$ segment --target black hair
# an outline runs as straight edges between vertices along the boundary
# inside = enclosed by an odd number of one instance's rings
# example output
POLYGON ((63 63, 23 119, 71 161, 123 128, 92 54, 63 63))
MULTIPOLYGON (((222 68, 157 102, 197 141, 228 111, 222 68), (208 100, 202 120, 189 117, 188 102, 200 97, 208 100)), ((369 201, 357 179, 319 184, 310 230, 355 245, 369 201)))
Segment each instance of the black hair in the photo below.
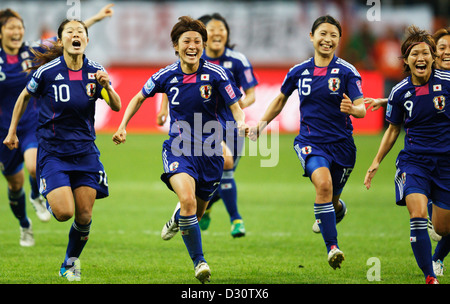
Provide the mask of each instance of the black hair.
POLYGON ((202 22, 205 26, 212 20, 216 20, 221 21, 224 25, 227 31, 227 40, 225 46, 226 47, 232 49, 233 49, 235 45, 231 45, 230 40, 230 29, 228 24, 226 20, 223 16, 218 13, 214 13, 210 15, 209 14, 201 16, 201 17, 197 19, 202 22))
POLYGON ((337 27, 339 32, 339 35, 341 38, 342 34, 342 28, 339 22, 333 17, 329 15, 324 15, 326 16, 322 16, 316 19, 312 26, 311 33, 314 35, 315 30, 322 24, 324 23, 328 23, 337 27))

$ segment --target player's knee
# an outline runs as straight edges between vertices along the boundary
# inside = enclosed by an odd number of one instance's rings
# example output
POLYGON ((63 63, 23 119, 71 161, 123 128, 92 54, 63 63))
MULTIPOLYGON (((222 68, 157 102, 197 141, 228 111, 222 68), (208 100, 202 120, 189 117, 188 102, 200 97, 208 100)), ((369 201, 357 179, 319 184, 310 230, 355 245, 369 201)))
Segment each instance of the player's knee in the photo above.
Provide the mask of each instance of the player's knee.
POLYGON ((197 209, 197 204, 195 195, 186 193, 180 196, 179 195, 181 210, 183 214, 188 215, 195 214, 197 209))
POLYGON ((73 208, 62 208, 58 206, 55 206, 55 204, 50 204, 51 206, 52 212, 54 216, 59 222, 63 222, 67 221, 73 217, 74 213, 74 212, 73 208))
POLYGON ((322 179, 318 181, 317 180, 315 184, 316 186, 317 192, 323 195, 332 195, 333 188, 332 181, 328 179, 322 179))
POLYGON ((67 221, 73 217, 73 212, 68 211, 70 210, 66 210, 58 211, 52 210, 55 218, 60 222, 64 222, 67 221))

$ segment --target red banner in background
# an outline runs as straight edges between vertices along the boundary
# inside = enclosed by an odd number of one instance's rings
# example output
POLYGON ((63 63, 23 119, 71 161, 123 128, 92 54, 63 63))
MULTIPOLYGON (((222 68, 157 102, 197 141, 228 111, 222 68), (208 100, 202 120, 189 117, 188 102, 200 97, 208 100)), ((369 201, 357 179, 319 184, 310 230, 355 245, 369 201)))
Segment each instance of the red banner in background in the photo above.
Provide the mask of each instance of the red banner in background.
MULTIPOLYGON (((112 67, 107 69, 110 75, 113 86, 122 99, 122 109, 119 113, 111 111, 107 105, 101 102, 97 102, 96 129, 100 132, 115 132, 121 121, 126 108, 129 102, 142 88, 147 80, 160 69, 156 68, 112 67)), ((251 106, 245 109, 246 119, 249 125, 254 125, 260 119, 270 103, 279 93, 280 88, 288 69, 255 69, 259 82, 256 91, 256 102, 251 106)), ((156 116, 160 108, 161 94, 157 94, 155 97, 147 99, 128 124, 127 131, 132 132, 168 132, 168 121, 162 128, 156 124, 156 116)), ((300 115, 298 94, 294 92, 289 99, 284 109, 276 119, 281 133, 293 133, 298 132, 300 115)), ((354 130, 355 134, 375 134, 381 131, 384 124, 384 111, 373 111, 369 110, 364 119, 353 119, 354 130)), ((377 72, 360 71, 362 78, 362 84, 364 96, 378 98, 383 97, 384 88, 382 76, 377 72)))

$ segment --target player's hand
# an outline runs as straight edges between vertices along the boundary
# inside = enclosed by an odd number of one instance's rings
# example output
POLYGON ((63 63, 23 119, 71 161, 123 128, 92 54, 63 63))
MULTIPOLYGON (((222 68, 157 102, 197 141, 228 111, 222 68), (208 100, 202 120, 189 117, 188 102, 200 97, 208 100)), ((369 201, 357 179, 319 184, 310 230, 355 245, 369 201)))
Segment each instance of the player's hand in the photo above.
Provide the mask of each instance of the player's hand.
POLYGON ((344 97, 341 102, 340 107, 340 111, 346 114, 350 115, 354 112, 352 112, 353 108, 353 104, 350 98, 344 93, 343 96, 344 97))
POLYGON ((110 84, 110 80, 109 76, 106 72, 99 70, 98 70, 95 75, 97 82, 103 87, 107 89, 110 84))
POLYGON ((13 134, 8 133, 8 134, 4 140, 3 143, 4 144, 11 150, 16 149, 19 147, 19 140, 16 134, 11 135, 13 134))
POLYGON ((112 139, 115 144, 118 145, 122 143, 125 143, 126 139, 126 130, 124 129, 118 129, 114 135, 113 135, 112 139))
POLYGON ((372 108, 372 111, 375 111, 379 109, 383 106, 383 104, 379 99, 369 98, 364 98, 364 104, 368 104, 369 106, 365 109, 368 110, 371 108, 372 108))
POLYGON ((365 177, 364 182, 364 184, 368 190, 371 186, 371 182, 377 171, 379 166, 379 164, 372 164, 368 170, 365 177))
POLYGON ((241 137, 245 137, 247 136, 249 132, 249 128, 248 125, 243 122, 238 122, 238 127, 237 125, 238 131, 238 135, 241 137))
POLYGON ((101 20, 107 17, 109 17, 113 16, 114 12, 115 11, 111 8, 115 5, 113 4, 112 3, 105 6, 101 9, 100 10, 96 15, 96 20, 100 21, 101 20))
POLYGON ((253 126, 255 127, 250 127, 249 130, 248 137, 250 140, 255 141, 258 139, 259 135, 259 130, 258 126, 253 126))
POLYGON ((163 126, 167 120, 168 112, 166 108, 161 108, 161 109, 157 115, 157 123, 159 126, 163 126))

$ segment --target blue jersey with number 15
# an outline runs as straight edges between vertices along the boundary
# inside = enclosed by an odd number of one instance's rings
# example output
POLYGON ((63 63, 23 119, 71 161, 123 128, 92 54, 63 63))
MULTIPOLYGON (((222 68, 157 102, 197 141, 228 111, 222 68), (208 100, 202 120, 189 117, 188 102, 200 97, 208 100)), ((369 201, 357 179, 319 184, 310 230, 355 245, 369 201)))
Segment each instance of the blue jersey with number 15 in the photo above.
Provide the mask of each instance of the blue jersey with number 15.
POLYGON ((300 102, 300 131, 297 138, 315 143, 331 143, 344 140, 352 136, 353 128, 349 115, 341 112, 340 107, 344 92, 353 101, 363 97, 361 86, 361 77, 355 68, 349 63, 335 56, 327 67, 319 67, 315 65, 313 57, 304 62, 293 67, 288 73, 281 87, 281 91, 285 96, 289 97, 294 90, 298 90, 300 102))

